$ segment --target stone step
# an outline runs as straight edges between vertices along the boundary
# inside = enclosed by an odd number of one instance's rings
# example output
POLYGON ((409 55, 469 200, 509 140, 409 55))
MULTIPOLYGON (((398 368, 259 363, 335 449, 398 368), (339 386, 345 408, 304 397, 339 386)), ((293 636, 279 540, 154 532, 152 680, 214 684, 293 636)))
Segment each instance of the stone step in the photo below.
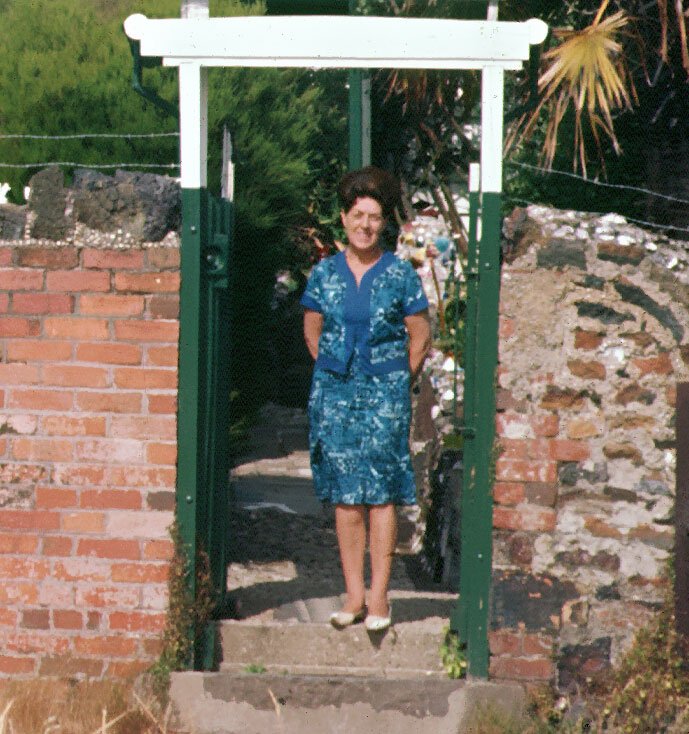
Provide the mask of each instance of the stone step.
POLYGON ((368 675, 386 677, 444 677, 439 650, 444 632, 435 625, 399 624, 382 633, 369 633, 361 623, 343 630, 337 630, 326 623, 293 623, 265 622, 257 625, 245 622, 226 621, 221 623, 222 669, 237 671, 263 669, 272 673, 368 675))
POLYGON ((525 705, 522 687, 512 685, 419 678, 410 683, 410 679, 258 674, 235 674, 225 671, 216 673, 176 673, 172 675, 170 693, 174 731, 186 734, 349 734, 356 731, 368 734, 455 734, 468 731, 470 720, 481 706, 492 707, 519 715, 525 705))

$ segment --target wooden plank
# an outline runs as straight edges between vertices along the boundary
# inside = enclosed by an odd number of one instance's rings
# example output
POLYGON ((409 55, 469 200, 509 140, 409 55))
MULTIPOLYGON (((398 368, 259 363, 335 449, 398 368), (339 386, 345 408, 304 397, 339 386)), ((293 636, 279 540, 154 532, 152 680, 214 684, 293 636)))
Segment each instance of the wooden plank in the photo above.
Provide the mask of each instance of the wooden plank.
POLYGON ((208 66, 241 66, 337 68, 480 68, 487 65, 519 70, 530 53, 530 44, 542 43, 547 33, 547 25, 538 19, 519 22, 467 21, 448 19, 433 19, 336 16, 264 16, 197 19, 150 19, 140 14, 128 17, 124 26, 128 36, 141 42, 141 55, 163 57, 166 66, 192 61, 208 66))

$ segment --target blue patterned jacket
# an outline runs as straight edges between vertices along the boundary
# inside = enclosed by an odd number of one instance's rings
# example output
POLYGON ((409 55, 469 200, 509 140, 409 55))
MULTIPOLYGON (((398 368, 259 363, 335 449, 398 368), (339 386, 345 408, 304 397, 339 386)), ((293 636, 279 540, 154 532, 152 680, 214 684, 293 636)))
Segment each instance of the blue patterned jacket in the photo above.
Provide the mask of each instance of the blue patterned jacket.
POLYGON ((408 337, 403 318, 428 308, 428 304, 421 282, 410 263, 387 252, 365 273, 358 287, 343 252, 319 262, 313 269, 301 300, 303 306, 323 315, 323 329, 320 337, 316 368, 323 368, 343 374, 347 371, 354 354, 358 352, 363 371, 369 374, 382 374, 408 368, 408 337))

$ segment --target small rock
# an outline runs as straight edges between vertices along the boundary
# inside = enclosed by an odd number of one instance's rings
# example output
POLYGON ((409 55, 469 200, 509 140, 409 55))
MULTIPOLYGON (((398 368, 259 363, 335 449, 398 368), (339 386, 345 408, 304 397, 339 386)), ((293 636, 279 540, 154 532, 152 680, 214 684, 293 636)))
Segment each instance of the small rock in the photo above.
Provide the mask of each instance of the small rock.
POLYGON ((606 375, 606 370, 604 365, 596 361, 574 360, 569 360, 567 364, 569 369, 572 374, 583 379, 605 380, 606 375))
POLYGON ((34 175, 30 180, 31 194, 28 207, 35 213, 35 218, 31 226, 31 236, 35 238, 45 238, 52 241, 64 239, 70 231, 72 224, 65 214, 67 206, 67 191, 64 186, 64 177, 60 168, 54 166, 45 169, 34 175))
POLYGON ((592 318, 597 320, 604 324, 610 325, 621 324, 629 320, 633 321, 634 317, 630 314, 626 313, 621 313, 603 304, 586 301, 577 301, 575 304, 577 308, 577 312, 580 317, 592 318))
POLYGON ((608 213, 599 218, 599 222, 606 225, 622 225, 627 224, 627 220, 624 216, 614 213, 608 213))
POLYGON ((657 396, 652 390, 643 388, 634 382, 620 390, 615 397, 615 402, 625 406, 633 402, 638 402, 647 405, 652 405, 657 396))
POLYGON ((9 203, 0 205, 0 239, 15 240, 19 240, 23 238, 26 223, 27 213, 27 208, 24 206, 19 206, 9 203))
POLYGON ((625 234, 617 235, 617 243, 622 246, 629 246, 635 243, 635 239, 630 236, 625 234))
POLYGON ((560 466, 558 472, 559 483, 570 486, 575 486, 581 475, 581 471, 579 465, 573 462, 568 462, 560 466))
POLYGON ((645 256, 645 248, 638 246, 622 246, 608 242, 602 242, 598 245, 597 252, 597 257, 602 260, 613 262, 617 264, 630 264, 637 265, 642 261, 645 256))
POLYGON ((608 481, 609 477, 608 468, 606 462, 597 462, 590 468, 585 465, 583 471, 583 475, 586 480, 591 483, 594 484, 602 483, 608 481))
POLYGON ((657 480, 643 479, 636 484, 634 488, 637 492, 655 495, 666 496, 672 496, 672 493, 665 483, 657 480))
POLYGON ((604 455, 609 459, 627 459, 632 461, 635 465, 639 466, 643 464, 643 459, 639 450, 632 444, 624 442, 616 442, 612 441, 604 445, 603 450, 604 455))

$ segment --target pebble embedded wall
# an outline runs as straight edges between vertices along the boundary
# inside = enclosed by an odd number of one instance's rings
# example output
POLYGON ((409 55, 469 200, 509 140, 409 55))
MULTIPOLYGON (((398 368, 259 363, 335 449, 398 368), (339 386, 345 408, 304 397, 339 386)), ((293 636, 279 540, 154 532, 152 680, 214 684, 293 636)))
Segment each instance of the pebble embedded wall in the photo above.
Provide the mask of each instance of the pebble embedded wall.
POLYGON ((503 269, 497 428, 498 452, 494 493, 494 573, 492 589, 491 676, 557 684, 562 690, 618 661, 637 631, 662 603, 674 537, 673 522, 675 447, 674 412, 676 382, 689 380, 689 264, 684 245, 627 224, 623 218, 531 208, 515 212, 505 225, 509 258, 503 269))
POLYGON ((175 489, 179 250, 176 235, 157 243, 119 242, 120 236, 77 229, 67 240, 0 240, 0 660, 0 676, 71 674, 125 676, 138 672, 157 656, 166 610, 168 564, 172 549, 168 529, 173 519, 175 489))

